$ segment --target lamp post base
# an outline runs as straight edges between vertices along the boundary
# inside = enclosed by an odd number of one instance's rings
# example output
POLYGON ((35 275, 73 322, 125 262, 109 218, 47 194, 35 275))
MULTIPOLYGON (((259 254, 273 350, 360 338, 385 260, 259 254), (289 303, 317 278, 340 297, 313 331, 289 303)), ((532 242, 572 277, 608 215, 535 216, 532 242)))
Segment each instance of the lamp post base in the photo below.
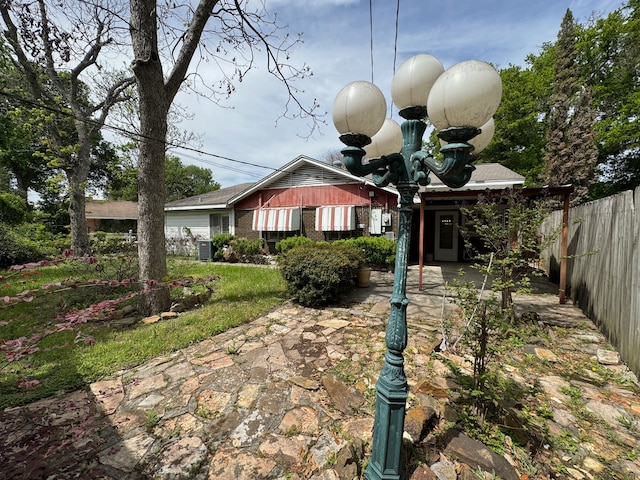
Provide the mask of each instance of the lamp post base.
POLYGON ((384 376, 384 370, 376 386, 377 394, 371 457, 365 473, 365 480, 402 480, 404 476, 400 463, 406 402, 408 395, 408 387, 406 383, 390 383, 384 376))

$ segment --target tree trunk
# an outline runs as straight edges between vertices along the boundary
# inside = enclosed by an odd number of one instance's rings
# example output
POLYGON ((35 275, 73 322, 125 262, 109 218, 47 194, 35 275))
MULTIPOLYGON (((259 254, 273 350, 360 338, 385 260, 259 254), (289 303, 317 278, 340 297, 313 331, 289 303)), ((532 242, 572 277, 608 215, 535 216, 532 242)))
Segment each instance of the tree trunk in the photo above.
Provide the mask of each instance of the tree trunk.
POLYGON ((89 252, 89 240, 87 226, 85 207, 86 203, 85 194, 85 190, 83 186, 86 182, 86 175, 84 180, 81 179, 81 173, 76 171, 71 171, 66 175, 69 181, 70 199, 69 207, 71 243, 71 248, 76 256, 82 256, 89 252))
POLYGON ((85 189, 89 174, 90 166, 91 139, 83 122, 76 122, 76 129, 78 133, 78 150, 75 158, 73 159, 71 168, 65 172, 69 182, 70 200, 69 207, 71 242, 71 248, 74 252, 74 256, 82 256, 89 253, 89 240, 85 208, 86 204, 85 189))
POLYGON ((141 281, 146 283, 152 288, 140 298, 139 311, 146 315, 167 310, 170 305, 168 288, 159 288, 158 283, 163 281, 167 273, 164 225, 165 181, 165 145, 167 130, 167 118, 171 100, 167 98, 162 68, 157 49, 157 22, 155 8, 155 0, 131 0, 131 35, 135 58, 133 67, 139 94, 140 134, 138 168, 138 233, 139 275, 141 281))

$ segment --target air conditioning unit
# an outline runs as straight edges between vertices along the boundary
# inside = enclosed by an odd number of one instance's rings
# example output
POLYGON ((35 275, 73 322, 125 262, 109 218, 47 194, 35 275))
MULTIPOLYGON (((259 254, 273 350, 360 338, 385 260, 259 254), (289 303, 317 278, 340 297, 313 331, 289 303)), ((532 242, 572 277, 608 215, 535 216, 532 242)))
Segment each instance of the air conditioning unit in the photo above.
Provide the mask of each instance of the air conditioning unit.
POLYGON ((201 262, 212 261, 213 253, 213 246, 211 240, 198 240, 198 247, 199 259, 201 262))

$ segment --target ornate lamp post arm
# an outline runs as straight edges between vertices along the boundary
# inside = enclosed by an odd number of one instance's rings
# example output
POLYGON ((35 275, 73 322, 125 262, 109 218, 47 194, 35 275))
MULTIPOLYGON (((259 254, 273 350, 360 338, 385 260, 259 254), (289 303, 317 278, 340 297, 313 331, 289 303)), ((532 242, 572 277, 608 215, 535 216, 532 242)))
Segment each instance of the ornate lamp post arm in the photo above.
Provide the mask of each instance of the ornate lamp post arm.
MULTIPOLYGON (((447 144, 440 149, 445 159, 437 161, 421 150, 426 124, 423 120, 429 107, 415 102, 418 97, 424 104, 446 74, 439 61, 428 55, 419 55, 406 61, 396 73, 392 87, 394 102, 405 120, 400 127, 401 139, 389 134, 385 129, 388 124, 384 120, 386 105, 384 97, 375 86, 366 82, 354 82, 343 89, 335 99, 333 116, 336 127, 341 134, 340 140, 347 145, 342 151, 346 168, 356 176, 372 175, 374 183, 380 187, 395 184, 399 195, 399 219, 393 290, 390 300, 390 315, 385 337, 387 350, 381 372, 376 385, 377 395, 371 456, 365 475, 368 480, 399 480, 404 477, 400 460, 408 386, 403 355, 408 339, 406 312, 409 301, 406 295, 407 272, 414 198, 420 186, 429 184, 429 174, 434 172, 446 185, 459 188, 468 182, 474 169, 469 160, 474 147, 469 141, 481 132, 478 127, 488 121, 485 117, 472 118, 468 111, 459 122, 462 127, 449 125, 447 116, 454 116, 456 108, 448 111, 441 105, 445 122, 431 121, 442 131, 438 134, 447 144), (364 148, 373 141, 375 151, 383 151, 380 156, 363 163, 366 152, 364 148), (406 79, 406 73, 419 76, 417 90, 414 79, 406 79), (367 113, 367 108, 382 113, 382 117, 367 113), (385 139, 385 145, 376 145, 378 135, 385 139), (409 88, 408 92, 396 86, 409 88)), ((483 105, 484 116, 493 114, 498 105, 501 89, 499 77, 492 67, 483 63, 483 76, 489 67, 498 82, 498 96, 494 106, 483 105)), ((465 77, 464 82, 468 84, 470 79, 465 77)), ((478 95, 486 96, 486 90, 478 95)))

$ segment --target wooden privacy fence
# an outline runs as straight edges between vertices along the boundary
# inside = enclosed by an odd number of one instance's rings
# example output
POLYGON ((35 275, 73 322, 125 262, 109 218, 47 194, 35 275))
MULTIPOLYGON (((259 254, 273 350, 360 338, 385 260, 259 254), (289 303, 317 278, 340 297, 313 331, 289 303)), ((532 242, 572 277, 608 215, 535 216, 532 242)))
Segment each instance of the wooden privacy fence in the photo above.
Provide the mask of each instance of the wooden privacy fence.
MULTIPOLYGON (((630 190, 596 201, 570 208, 567 259, 567 294, 603 332, 612 345, 617 348, 623 360, 636 375, 640 376, 640 247, 640 236, 640 186, 634 191, 630 190)), ((561 242, 559 237, 543 254, 543 264, 551 279, 557 281, 559 273, 561 242)), ((562 224, 562 211, 556 211, 543 223, 542 234, 548 235, 558 231, 562 224)))

